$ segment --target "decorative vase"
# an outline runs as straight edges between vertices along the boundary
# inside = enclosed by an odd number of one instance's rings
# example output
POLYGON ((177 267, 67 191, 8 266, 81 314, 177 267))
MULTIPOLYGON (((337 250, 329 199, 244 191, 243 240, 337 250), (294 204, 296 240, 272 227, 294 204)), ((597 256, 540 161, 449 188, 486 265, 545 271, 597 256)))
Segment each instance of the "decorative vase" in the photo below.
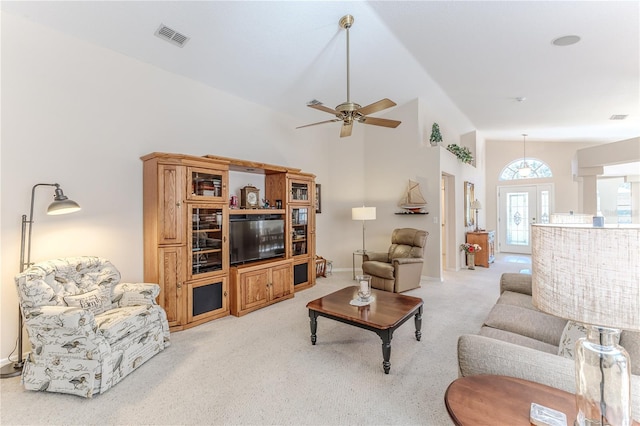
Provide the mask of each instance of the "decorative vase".
POLYGON ((371 276, 367 275, 357 275, 355 280, 359 283, 358 290, 358 294, 360 302, 369 302, 371 295, 371 276))
POLYGON ((467 253, 467 263, 468 269, 475 269, 475 253, 467 253))
POLYGON ((576 343, 576 400, 578 411, 577 419, 575 424, 580 426, 601 425, 616 425, 627 426, 631 424, 630 385, 630 374, 629 357, 625 349, 617 344, 620 336, 620 330, 588 325, 587 330, 587 337, 579 339, 576 343))

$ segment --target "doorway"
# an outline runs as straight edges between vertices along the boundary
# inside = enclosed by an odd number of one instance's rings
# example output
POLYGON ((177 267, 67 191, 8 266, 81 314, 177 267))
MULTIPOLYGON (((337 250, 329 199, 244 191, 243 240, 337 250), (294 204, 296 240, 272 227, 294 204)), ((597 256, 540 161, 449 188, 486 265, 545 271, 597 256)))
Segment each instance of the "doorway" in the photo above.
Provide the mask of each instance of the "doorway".
POLYGON ((441 236, 441 267, 442 271, 447 270, 456 270, 456 260, 458 259, 455 241, 455 196, 455 176, 446 173, 442 173, 441 178, 441 210, 440 214, 441 236))
POLYGON ((498 250, 503 252, 531 254, 531 225, 537 223, 549 223, 550 214, 553 210, 553 185, 548 183, 543 185, 523 185, 498 187, 498 250))

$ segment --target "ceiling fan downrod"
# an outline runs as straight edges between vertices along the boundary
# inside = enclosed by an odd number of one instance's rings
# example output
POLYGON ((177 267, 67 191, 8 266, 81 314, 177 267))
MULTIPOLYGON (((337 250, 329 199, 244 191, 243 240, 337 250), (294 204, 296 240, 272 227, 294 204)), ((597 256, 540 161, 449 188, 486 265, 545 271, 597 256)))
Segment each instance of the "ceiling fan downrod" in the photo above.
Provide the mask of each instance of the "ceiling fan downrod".
POLYGON ((347 103, 350 103, 350 51, 349 30, 354 22, 354 17, 351 15, 345 15, 340 19, 339 23, 340 27, 346 30, 346 50, 347 62, 346 60, 347 68, 347 103))

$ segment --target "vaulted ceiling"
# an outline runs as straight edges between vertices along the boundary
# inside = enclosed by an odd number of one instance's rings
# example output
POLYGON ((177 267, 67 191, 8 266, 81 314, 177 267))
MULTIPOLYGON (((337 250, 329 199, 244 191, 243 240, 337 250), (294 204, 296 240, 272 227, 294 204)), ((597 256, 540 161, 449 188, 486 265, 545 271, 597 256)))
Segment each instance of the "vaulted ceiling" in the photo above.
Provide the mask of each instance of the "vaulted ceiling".
MULTIPOLYGON (((332 108, 346 100, 346 61, 345 32, 337 23, 345 13, 356 17, 350 33, 351 57, 351 100, 364 105, 386 97, 400 104, 421 96, 428 104, 436 86, 466 116, 469 125, 491 140, 521 140, 521 133, 528 133, 530 140, 610 142, 640 136, 640 2, 634 1, 279 1, 112 1, 1 1, 2 12, 20 16, 255 102, 296 117, 300 125, 332 117, 304 106, 315 98, 332 108), (183 47, 174 46, 153 35, 162 23, 191 38, 183 47), (565 35, 578 35, 581 41, 570 46, 556 46, 551 41, 565 35), (625 120, 610 120, 611 115, 629 115, 625 120)), ((1 34, 5 37, 19 37, 19 34, 1 34)), ((394 118, 392 109, 384 117, 394 118)))

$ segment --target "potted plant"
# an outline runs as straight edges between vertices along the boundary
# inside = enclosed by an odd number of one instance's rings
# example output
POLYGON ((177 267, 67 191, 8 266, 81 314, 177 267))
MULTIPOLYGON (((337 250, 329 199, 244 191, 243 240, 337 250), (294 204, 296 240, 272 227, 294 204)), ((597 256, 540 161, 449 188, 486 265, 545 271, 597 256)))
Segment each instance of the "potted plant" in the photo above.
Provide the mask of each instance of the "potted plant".
POLYGON ((432 130, 430 138, 430 142, 431 146, 437 146, 438 142, 442 142, 442 138, 438 124, 434 122, 432 126, 432 130))
POLYGON ((456 144, 450 144, 447 146, 447 150, 453 153, 460 161, 464 163, 471 164, 473 160, 473 156, 470 151, 468 147, 462 147, 456 144))
POLYGON ((467 264, 469 269, 475 269, 475 253, 483 249, 479 244, 464 243, 460 245, 460 251, 464 251, 466 255, 467 264))

